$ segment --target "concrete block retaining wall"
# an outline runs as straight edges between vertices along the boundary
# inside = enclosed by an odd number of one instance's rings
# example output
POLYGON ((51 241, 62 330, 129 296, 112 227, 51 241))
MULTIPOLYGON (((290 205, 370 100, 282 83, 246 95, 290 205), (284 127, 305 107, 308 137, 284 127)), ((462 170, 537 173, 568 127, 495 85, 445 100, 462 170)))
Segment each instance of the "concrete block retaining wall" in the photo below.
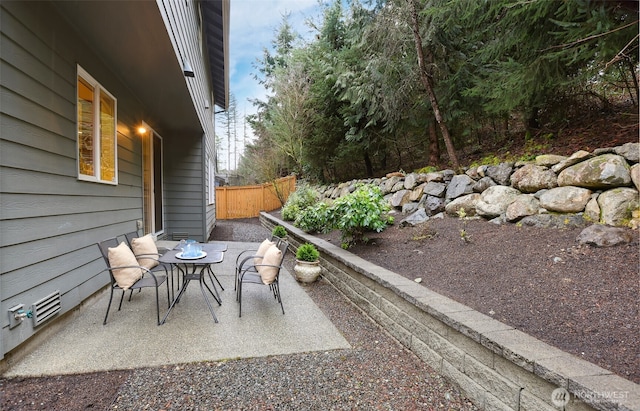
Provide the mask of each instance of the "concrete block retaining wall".
POLYGON ((274 225, 281 224, 287 229, 289 242, 294 250, 303 242, 314 243, 321 253, 322 276, 326 279, 399 341, 439 373, 459 386, 466 396, 482 409, 487 410, 640 410, 640 386, 613 373, 534 338, 529 335, 435 292, 400 275, 368 262, 328 242, 316 238, 266 213, 261 213, 260 222, 270 231, 274 225))

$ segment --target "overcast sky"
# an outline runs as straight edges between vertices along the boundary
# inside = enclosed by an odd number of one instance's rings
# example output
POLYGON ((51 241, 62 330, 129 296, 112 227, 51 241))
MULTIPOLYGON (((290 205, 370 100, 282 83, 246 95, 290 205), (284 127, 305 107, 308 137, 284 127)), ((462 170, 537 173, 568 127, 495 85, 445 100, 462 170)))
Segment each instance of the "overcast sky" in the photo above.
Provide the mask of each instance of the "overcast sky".
MULTIPOLYGON (((252 76, 258 72, 254 67, 257 59, 262 57, 262 52, 265 47, 269 48, 284 15, 289 14, 289 22, 295 31, 304 36, 309 34, 309 29, 304 23, 307 19, 318 20, 320 12, 317 0, 230 0, 230 62, 229 66, 230 86, 230 91, 236 98, 240 124, 245 113, 250 114, 255 113, 255 109, 249 99, 264 99, 266 91, 252 76)), ((226 133, 219 129, 217 134, 225 140, 219 150, 222 151, 220 169, 227 169, 227 156, 226 133)), ((218 127, 220 124, 220 114, 216 118, 218 127)), ((238 136, 242 137, 242 123, 238 136)), ((251 136, 249 129, 247 125, 247 133, 251 136)))

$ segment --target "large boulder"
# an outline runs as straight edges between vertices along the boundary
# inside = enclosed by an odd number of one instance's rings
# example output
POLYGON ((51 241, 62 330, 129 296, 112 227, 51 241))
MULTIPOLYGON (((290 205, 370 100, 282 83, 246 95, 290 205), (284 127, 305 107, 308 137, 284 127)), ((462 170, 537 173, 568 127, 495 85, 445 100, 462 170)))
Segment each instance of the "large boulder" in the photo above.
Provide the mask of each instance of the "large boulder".
POLYGON ((632 211, 640 206, 640 200, 637 190, 630 188, 620 187, 603 192, 598 197, 597 201, 600 208, 600 222, 608 225, 615 226, 626 225, 632 216, 632 211))
POLYGON ((501 185, 509 185, 511 173, 513 172, 513 163, 501 163, 496 166, 488 166, 485 170, 484 175, 492 178, 496 182, 501 185))
POLYGON ((425 212, 425 209, 420 208, 408 216, 399 223, 399 227, 402 228, 409 226, 415 226, 422 223, 426 222, 429 218, 425 212))
POLYGON ((424 176, 424 180, 427 182, 444 182, 445 178, 444 177, 444 172, 430 172, 432 173, 428 173, 424 176))
POLYGON ((422 184, 412 189, 410 189, 411 193, 409 199, 410 201, 415 202, 420 200, 423 195, 423 191, 424 187, 427 184, 422 184))
POLYGON ((505 216, 508 222, 512 222, 517 221, 524 217, 534 215, 538 213, 540 208, 539 201, 534 195, 530 194, 523 194, 516 197, 514 201, 507 207, 505 216))
POLYGON ((527 164, 513 173, 510 178, 513 187, 524 193, 534 193, 542 189, 547 189, 557 187, 557 175, 546 167, 532 164, 527 164))
POLYGON ((583 216, 580 214, 536 214, 538 215, 526 216, 518 222, 524 226, 527 226, 541 228, 577 228, 586 226, 583 216))
POLYGON ((427 215, 434 215, 439 213, 445 210, 445 202, 443 198, 427 195, 421 200, 420 204, 426 211, 427 215))
POLYGON ((557 164, 567 159, 567 157, 558 155, 550 154, 544 154, 542 155, 538 155, 535 159, 535 164, 539 166, 549 167, 557 164))
POLYGON ((488 177, 483 177, 477 181, 473 186, 473 191, 478 193, 482 193, 484 191, 489 187, 497 185, 497 184, 492 178, 488 177))
POLYGON ((630 169, 630 173, 632 181, 635 187, 639 192, 640 190, 640 164, 634 164, 630 169))
POLYGON ((634 163, 638 163, 640 160, 640 143, 626 143, 621 146, 615 147, 614 150, 615 153, 623 157, 628 161, 634 163))
POLYGON ((476 204, 480 199, 481 195, 477 193, 472 193, 474 194, 470 194, 456 198, 445 206, 445 212, 449 215, 453 216, 457 216, 460 210, 460 209, 464 209, 467 216, 472 216, 476 214, 476 204))
POLYGON ((584 218, 589 221, 594 222, 600 222, 600 214, 601 210, 597 200, 599 194, 592 194, 591 199, 587 203, 585 207, 584 214, 584 218))
POLYGON ((614 154, 605 154, 589 159, 565 169, 558 176, 558 186, 574 186, 592 189, 605 189, 614 187, 627 186, 631 183, 630 168, 624 157, 614 154))
POLYGON ((401 190, 404 190, 404 180, 396 182, 396 184, 391 188, 391 192, 394 193, 401 190))
POLYGON ((539 196, 540 204, 546 210, 563 213, 574 213, 583 211, 591 196, 592 192, 589 190, 584 188, 571 186, 567 186, 563 187, 557 187, 546 191, 539 196))
POLYGON ((473 193, 473 186, 475 183, 475 181, 465 174, 461 174, 453 176, 453 177, 448 185, 446 190, 446 194, 445 198, 448 200, 454 199, 464 195, 473 193))
POLYGON ((497 185, 487 188, 480 196, 480 198, 476 204, 476 214, 484 217, 491 218, 499 216, 505 213, 507 208, 521 192, 514 188, 501 185, 497 185))
POLYGON ((390 202, 391 206, 395 208, 399 208, 403 206, 410 201, 409 198, 411 194, 411 190, 403 190, 405 189, 397 191, 391 196, 390 202))
POLYGON ((412 213, 418 209, 418 203, 416 202, 408 202, 403 205, 401 211, 404 214, 408 214, 412 213))
POLYGON ((404 181, 404 188, 410 190, 411 190, 416 187, 418 178, 418 174, 414 173, 410 173, 405 176, 404 181))
POLYGON ((566 168, 581 162, 594 156, 590 153, 583 150, 579 150, 564 160, 552 166, 550 169, 556 173, 560 172, 566 168))
POLYGON ((586 244, 598 247, 606 247, 615 246, 621 244, 626 244, 632 241, 634 237, 632 232, 628 229, 606 226, 598 224, 593 224, 593 225, 586 227, 578 236, 576 240, 582 244, 586 244))
POLYGON ((443 197, 447 187, 446 184, 440 182, 430 181, 424 186, 423 191, 425 194, 437 197, 443 197))
POLYGON ((465 171, 466 176, 467 175, 474 180, 479 180, 482 176, 478 173, 478 169, 473 167, 465 171))
POLYGON ((399 182, 403 182, 403 177, 397 176, 393 176, 391 177, 383 180, 380 186, 383 195, 391 193, 394 186, 399 182))
POLYGON ((442 170, 443 179, 442 182, 449 183, 451 180, 456 174, 457 173, 453 170, 449 169, 444 169, 446 170, 442 170))
POLYGON ((347 195, 353 192, 354 192, 357 187, 357 186, 355 182, 351 183, 347 183, 341 184, 338 187, 340 191, 338 195, 340 197, 347 195))

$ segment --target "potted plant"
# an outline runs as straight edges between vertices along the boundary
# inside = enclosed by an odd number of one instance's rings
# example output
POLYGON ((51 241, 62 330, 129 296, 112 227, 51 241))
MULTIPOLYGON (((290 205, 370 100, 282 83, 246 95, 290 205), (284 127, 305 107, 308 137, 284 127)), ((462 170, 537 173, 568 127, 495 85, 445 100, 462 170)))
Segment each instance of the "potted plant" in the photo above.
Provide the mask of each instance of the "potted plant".
POLYGON ((275 237, 282 238, 280 239, 285 239, 287 235, 287 232, 285 228, 281 225, 277 225, 273 227, 272 234, 275 237))
POLYGON ((298 247, 296 254, 296 264, 294 267, 295 277, 299 282, 310 283, 316 281, 321 272, 321 268, 319 264, 319 252, 313 244, 305 243, 298 247))

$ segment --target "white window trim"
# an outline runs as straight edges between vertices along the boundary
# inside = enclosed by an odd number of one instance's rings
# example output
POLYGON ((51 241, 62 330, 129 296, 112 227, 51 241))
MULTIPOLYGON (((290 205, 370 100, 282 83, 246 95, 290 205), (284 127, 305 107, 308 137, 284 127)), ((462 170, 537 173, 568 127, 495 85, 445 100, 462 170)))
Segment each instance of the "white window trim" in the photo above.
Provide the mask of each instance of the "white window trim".
POLYGON ((208 174, 208 182, 207 186, 208 190, 208 205, 215 205, 215 192, 216 188, 215 181, 215 169, 214 164, 211 159, 211 156, 207 156, 208 174))
POLYGON ((82 174, 80 172, 79 140, 77 136, 79 119, 76 108, 76 154, 77 164, 76 171, 78 176, 78 180, 113 185, 118 185, 118 152, 117 119, 117 99, 86 71, 79 65, 77 65, 76 88, 76 104, 78 104, 78 89, 77 91, 78 76, 94 87, 94 106, 98 108, 94 113, 94 152, 95 176, 82 174), (114 100, 114 139, 115 143, 114 156, 114 165, 115 181, 102 180, 100 174, 100 116, 99 101, 101 91, 114 100))

